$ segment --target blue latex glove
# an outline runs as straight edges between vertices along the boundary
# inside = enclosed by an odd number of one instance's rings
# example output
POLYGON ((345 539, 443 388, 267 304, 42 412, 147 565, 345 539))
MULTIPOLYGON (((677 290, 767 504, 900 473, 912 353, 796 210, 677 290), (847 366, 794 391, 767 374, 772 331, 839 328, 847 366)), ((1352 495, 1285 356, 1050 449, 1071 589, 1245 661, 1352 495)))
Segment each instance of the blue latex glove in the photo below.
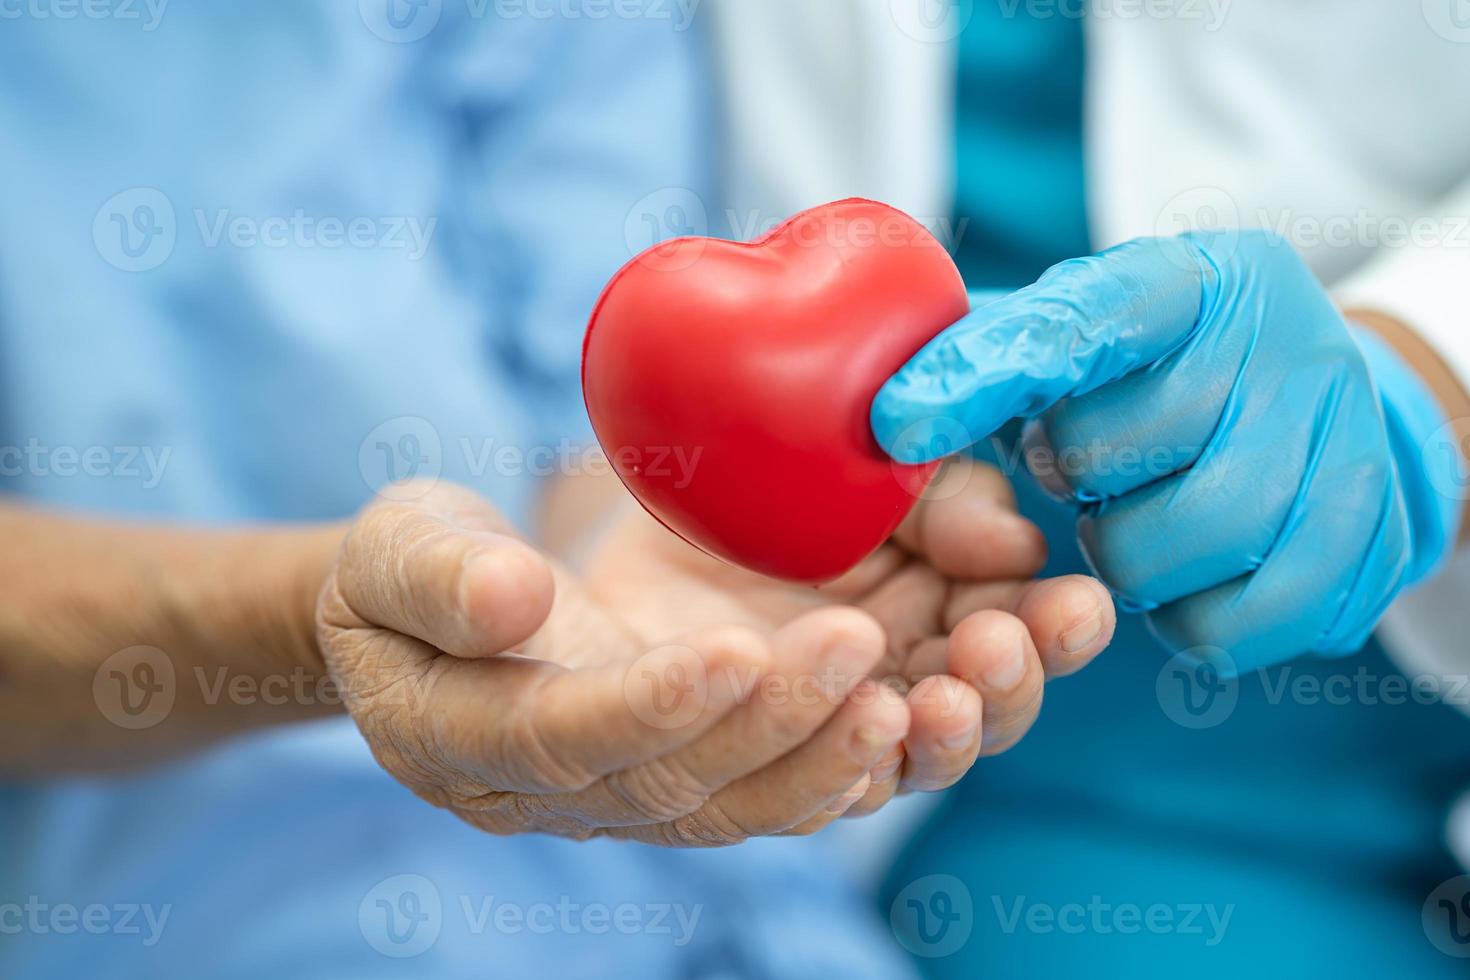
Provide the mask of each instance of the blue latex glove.
POLYGON ((929 344, 879 392, 872 409, 872 428, 885 449, 905 463, 934 458, 983 438, 1017 415, 1029 418, 1027 462, 1046 485, 1080 503, 1079 536, 1088 561, 1126 607, 1147 612, 1152 629, 1170 648, 1236 672, 1306 653, 1343 654, 1361 646, 1396 593, 1429 573, 1449 551, 1457 530, 1460 502, 1434 490, 1460 479, 1458 454, 1424 451, 1446 419, 1434 396, 1384 342, 1349 327, 1291 246, 1260 232, 1137 240, 1096 256, 1061 263, 1029 287, 982 306, 929 344))

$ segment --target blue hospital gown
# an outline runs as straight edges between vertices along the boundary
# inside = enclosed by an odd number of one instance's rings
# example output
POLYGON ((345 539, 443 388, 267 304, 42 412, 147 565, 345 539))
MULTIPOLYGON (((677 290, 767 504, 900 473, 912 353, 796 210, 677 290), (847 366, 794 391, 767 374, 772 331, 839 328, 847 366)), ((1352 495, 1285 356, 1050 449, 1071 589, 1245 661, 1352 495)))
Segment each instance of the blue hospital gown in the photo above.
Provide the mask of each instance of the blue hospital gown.
MULTIPOLYGON (((642 18, 596 17, 610 5, 308 0, 244 3, 173 0, 155 20, 141 2, 26 6, 0 20, 0 444, 4 491, 50 505, 202 523, 345 517, 388 481, 414 473, 467 482, 523 521, 547 458, 495 454, 582 438, 586 430, 576 378, 580 333, 601 282, 703 186, 707 172, 698 35, 668 2, 642 18)), ((0 785, 0 977, 749 976, 905 976, 910 968, 843 874, 844 860, 811 841, 768 841, 725 852, 677 852, 613 843, 486 837, 416 799, 376 766, 349 721, 337 719, 240 739, 166 768, 118 777, 0 785)))

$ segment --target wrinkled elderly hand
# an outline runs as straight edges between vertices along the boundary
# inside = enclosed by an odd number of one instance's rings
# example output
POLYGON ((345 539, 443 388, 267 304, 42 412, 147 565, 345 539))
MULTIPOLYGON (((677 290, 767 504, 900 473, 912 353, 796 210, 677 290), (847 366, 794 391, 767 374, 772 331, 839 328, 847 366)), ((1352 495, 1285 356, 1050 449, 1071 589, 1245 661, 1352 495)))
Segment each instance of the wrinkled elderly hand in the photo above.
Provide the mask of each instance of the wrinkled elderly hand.
POLYGON ((851 609, 820 609, 764 631, 741 625, 703 625, 651 641, 587 596, 569 575, 517 538, 490 505, 463 489, 440 485, 413 503, 378 503, 365 510, 350 532, 318 603, 318 634, 324 658, 354 718, 382 766, 422 797, 495 834, 536 831, 578 838, 604 834, 674 846, 727 844, 796 827, 855 800, 870 770, 891 752, 909 730, 909 713, 901 697, 864 678, 885 652, 882 634, 870 617, 851 609), (822 688, 777 706, 751 697, 758 684, 801 674, 817 678, 822 688))

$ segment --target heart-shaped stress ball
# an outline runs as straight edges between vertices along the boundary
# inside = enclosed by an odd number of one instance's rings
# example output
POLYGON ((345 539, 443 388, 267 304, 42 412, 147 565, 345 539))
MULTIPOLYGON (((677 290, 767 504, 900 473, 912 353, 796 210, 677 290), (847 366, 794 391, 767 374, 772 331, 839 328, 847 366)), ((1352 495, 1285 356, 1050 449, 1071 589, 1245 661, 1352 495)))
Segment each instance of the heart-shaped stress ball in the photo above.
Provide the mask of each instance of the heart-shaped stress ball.
POLYGON ((933 477, 937 463, 911 467, 893 462, 881 450, 870 431, 869 408, 880 386, 924 344, 969 311, 961 276, 944 247, 912 217, 878 202, 846 200, 802 212, 752 244, 688 237, 659 244, 628 263, 605 288, 587 328, 582 375, 586 403, 598 440, 625 485, 656 519, 702 550, 769 576, 810 583, 830 581, 857 564, 890 536, 933 477))

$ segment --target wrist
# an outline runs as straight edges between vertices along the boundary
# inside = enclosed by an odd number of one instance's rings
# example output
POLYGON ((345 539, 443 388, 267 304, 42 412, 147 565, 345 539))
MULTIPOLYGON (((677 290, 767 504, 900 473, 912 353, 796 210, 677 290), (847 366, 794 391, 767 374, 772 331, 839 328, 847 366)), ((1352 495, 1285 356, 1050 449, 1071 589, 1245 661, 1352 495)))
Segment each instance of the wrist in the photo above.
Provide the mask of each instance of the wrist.
POLYGON ((181 729, 194 728, 202 735, 224 735, 338 713, 344 709, 328 677, 316 636, 315 604, 335 560, 346 526, 330 525, 204 534, 195 538, 187 556, 167 563, 157 604, 142 628, 159 640, 141 640, 164 651, 175 664, 177 694, 174 713, 180 716, 181 729))
POLYGON ((183 562, 172 567, 174 578, 165 618, 177 624, 174 638, 183 649, 225 652, 232 667, 255 672, 302 670, 318 675, 325 671, 316 637, 315 610, 319 593, 332 567, 347 527, 338 524, 285 529, 255 530, 214 535, 192 565, 183 562))

